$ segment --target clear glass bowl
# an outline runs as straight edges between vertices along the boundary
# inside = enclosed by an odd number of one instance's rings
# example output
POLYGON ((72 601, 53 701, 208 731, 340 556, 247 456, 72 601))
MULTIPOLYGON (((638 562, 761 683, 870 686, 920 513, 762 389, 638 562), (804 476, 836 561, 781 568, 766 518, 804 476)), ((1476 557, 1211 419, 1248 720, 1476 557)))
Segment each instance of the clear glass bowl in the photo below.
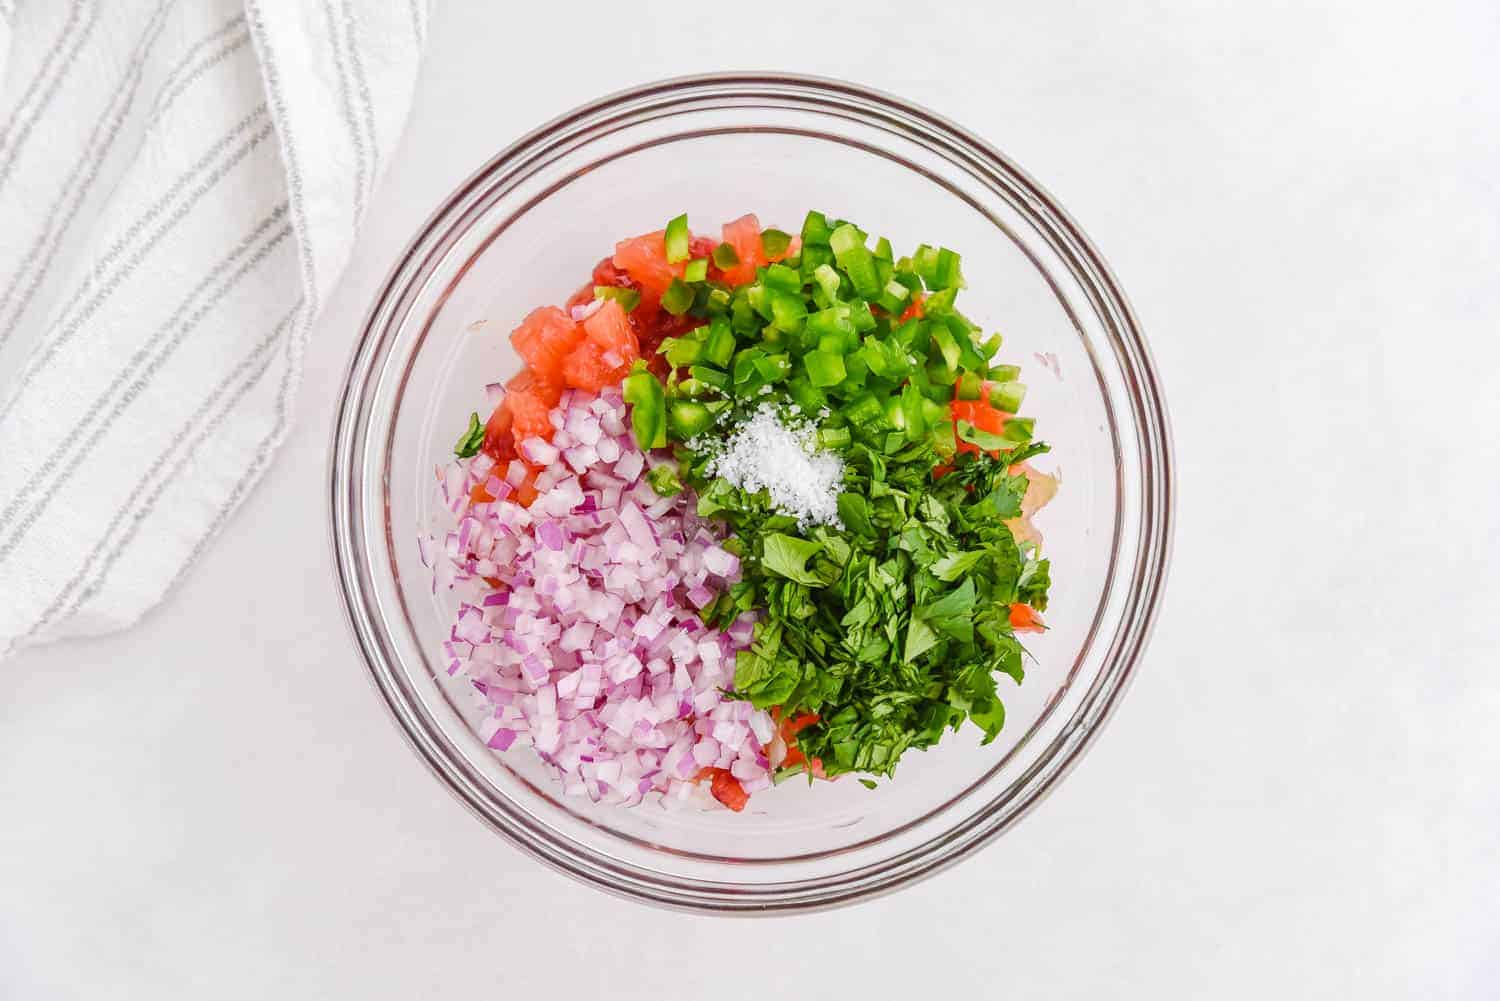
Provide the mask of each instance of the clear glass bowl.
POLYGON ((340 579, 354 633, 378 689, 414 748, 463 802, 501 835, 545 863, 606 891, 669 906, 722 913, 770 913, 834 906, 892 890, 975 852, 1017 821, 1069 770, 1117 703, 1143 651, 1161 593, 1173 518, 1168 419, 1148 351, 1125 297, 1099 254, 1050 196, 998 151, 950 122, 896 98, 837 81, 778 75, 718 75, 664 81, 602 99, 545 125, 494 157, 443 203, 407 248, 373 306, 350 370, 337 423, 331 470, 333 534, 340 579), (1048 633, 1028 643, 1036 658, 1020 688, 1004 687, 1009 718, 1000 740, 983 748, 971 727, 904 758, 894 780, 871 791, 854 782, 786 784, 755 796, 745 812, 607 808, 565 796, 527 748, 495 755, 470 730, 470 700, 436 663, 456 599, 433 592, 415 540, 449 518, 432 491, 433 467, 446 461, 470 411, 484 409, 484 385, 518 369, 505 335, 527 310, 566 299, 619 238, 653 229, 683 210, 702 227, 754 210, 764 223, 794 230, 809 207, 860 221, 902 248, 938 241, 961 252, 970 286, 961 303, 970 316, 1005 337, 1001 360, 1024 364, 1028 411, 1054 450, 1038 464, 1062 473, 1063 490, 1039 518, 1054 569, 1048 633))

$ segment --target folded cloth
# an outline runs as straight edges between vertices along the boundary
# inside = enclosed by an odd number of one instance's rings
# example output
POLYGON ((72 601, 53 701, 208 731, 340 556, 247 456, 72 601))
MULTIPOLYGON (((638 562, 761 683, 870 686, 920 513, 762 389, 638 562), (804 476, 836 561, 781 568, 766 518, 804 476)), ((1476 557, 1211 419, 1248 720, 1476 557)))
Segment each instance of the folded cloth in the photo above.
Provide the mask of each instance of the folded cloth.
POLYGON ((262 474, 289 427, 306 333, 348 258, 359 222, 407 116, 427 26, 428 0, 0 0, 3 85, 0 89, 0 655, 28 644, 125 628, 156 603, 214 536, 262 474))

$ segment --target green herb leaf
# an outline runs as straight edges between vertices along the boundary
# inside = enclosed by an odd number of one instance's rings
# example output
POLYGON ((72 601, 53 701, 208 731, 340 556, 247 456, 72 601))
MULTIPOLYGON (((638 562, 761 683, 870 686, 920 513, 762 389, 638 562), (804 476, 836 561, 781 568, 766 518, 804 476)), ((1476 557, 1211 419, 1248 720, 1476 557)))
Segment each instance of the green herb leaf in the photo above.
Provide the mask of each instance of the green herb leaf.
POLYGON ((939 641, 938 634, 926 620, 914 613, 908 625, 903 655, 906 662, 911 663, 922 654, 934 647, 939 641))
POLYGON ((849 531, 859 536, 872 537, 876 534, 871 519, 869 500, 862 494, 844 492, 840 494, 837 501, 837 509, 840 520, 849 531))
POLYGON ((467 431, 459 439, 454 449, 455 455, 461 458, 468 458, 477 454, 482 446, 484 438, 484 424, 480 420, 477 413, 472 413, 467 431))
POLYGON ((822 582, 806 568, 807 561, 823 549, 822 544, 779 534, 765 536, 763 543, 762 565, 769 572, 806 585, 817 585, 822 582))
POLYGON ((933 575, 946 582, 952 582, 972 571, 988 554, 987 550, 971 550, 969 551, 953 553, 943 557, 934 562, 930 569, 933 575))

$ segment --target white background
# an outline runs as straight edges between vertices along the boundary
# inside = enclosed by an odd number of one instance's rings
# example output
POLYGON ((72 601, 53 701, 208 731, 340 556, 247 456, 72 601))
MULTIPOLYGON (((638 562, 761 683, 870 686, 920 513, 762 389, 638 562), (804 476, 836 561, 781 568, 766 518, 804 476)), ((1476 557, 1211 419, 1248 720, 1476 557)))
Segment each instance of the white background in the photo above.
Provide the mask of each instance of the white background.
POLYGON ((412 119, 344 283, 313 334, 297 429, 258 491, 169 602, 127 635, 29 652, 0 668, 0 998, 770 998, 1492 998, 1500 991, 1500 574, 1500 9, 1493 3, 1265 2, 697 4, 508 4, 450 1, 438 13, 412 119), (1026 822, 978 857, 905 893, 830 914, 760 922, 682 917, 616 901, 545 871, 477 824, 417 762, 379 706, 347 637, 331 576, 323 485, 333 399, 363 310, 406 237, 457 181, 517 134, 595 95, 660 76, 728 68, 780 68, 848 77, 924 103, 989 138, 1045 183, 1092 234, 1131 294, 1154 348, 1174 417, 1181 487, 1175 563, 1155 640, 1122 709, 1075 773, 1026 822))

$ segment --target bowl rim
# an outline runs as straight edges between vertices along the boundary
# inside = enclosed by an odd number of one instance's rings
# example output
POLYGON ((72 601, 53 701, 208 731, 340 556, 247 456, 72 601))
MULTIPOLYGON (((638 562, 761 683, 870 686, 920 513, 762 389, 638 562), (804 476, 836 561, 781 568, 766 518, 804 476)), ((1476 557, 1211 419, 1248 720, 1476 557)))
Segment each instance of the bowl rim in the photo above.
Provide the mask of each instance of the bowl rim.
MULTIPOLYGON (((1071 771, 1115 709, 1133 677, 1156 622, 1170 562, 1174 521, 1174 462, 1169 418, 1156 369, 1133 309, 1109 266, 1075 221, 1033 178, 991 144, 942 116, 890 94, 848 81, 793 73, 728 72, 690 75, 653 81, 611 93, 562 114, 516 139, 468 175, 425 219, 390 267, 367 313, 349 363, 330 442, 329 471, 330 537, 347 624, 368 669, 368 679, 405 738, 443 783, 472 813, 530 856, 559 871, 618 896, 697 913, 764 914, 823 909, 877 896, 924 879, 975 853, 1024 817, 1071 771), (417 294, 411 279, 450 248, 438 227, 462 212, 471 195, 508 167, 520 169, 546 145, 610 112, 668 95, 687 105, 696 97, 720 96, 725 87, 745 88, 734 96, 774 98, 832 98, 858 101, 862 109, 841 108, 841 115, 858 119, 877 110, 906 125, 914 123, 1022 191, 1029 205, 1066 238, 1070 270, 1114 320, 1109 329, 1131 416, 1121 430, 1134 431, 1141 454, 1140 549, 1133 568, 1119 566, 1133 583, 1098 678, 1109 680, 1073 714, 1082 723, 1058 736, 1016 784, 1027 782, 1021 800, 1000 817, 986 819, 1000 801, 987 802, 967 823, 857 873, 861 878, 842 888, 834 876, 792 884, 764 884, 766 895, 685 885, 678 878, 603 856, 586 861, 552 843, 555 833, 520 810, 509 826, 481 807, 471 783, 448 767, 437 738, 414 717, 402 694, 395 689, 380 616, 371 614, 358 535, 361 479, 353 475, 362 456, 369 376, 384 358, 375 353, 387 318, 404 315, 401 307, 417 294)), ((468 263, 448 281, 450 290, 467 270, 468 263)), ((814 113, 833 114, 828 108, 806 108, 814 113)))

